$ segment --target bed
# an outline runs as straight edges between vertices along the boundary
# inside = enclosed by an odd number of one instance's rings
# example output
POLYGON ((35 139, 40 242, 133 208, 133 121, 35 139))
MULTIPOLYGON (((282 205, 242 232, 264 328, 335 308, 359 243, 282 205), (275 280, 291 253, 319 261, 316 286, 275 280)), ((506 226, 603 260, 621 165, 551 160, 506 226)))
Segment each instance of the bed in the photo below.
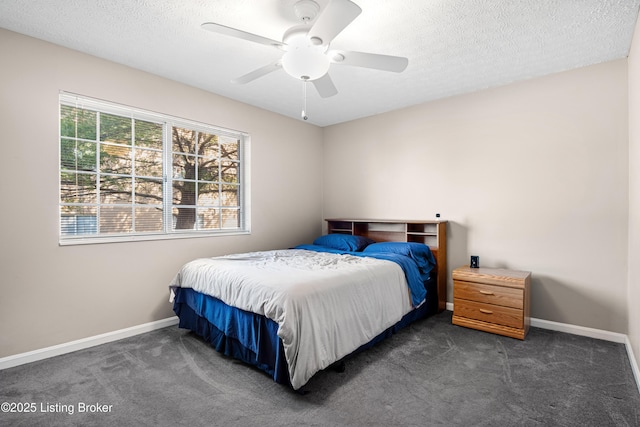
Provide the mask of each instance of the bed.
POLYGON ((414 321, 437 312, 443 295, 438 298, 438 262, 431 247, 418 242, 375 241, 366 236, 336 233, 330 233, 316 239, 313 243, 286 249, 252 252, 192 260, 180 269, 170 284, 170 293, 174 311, 179 318, 179 327, 193 331, 221 353, 258 367, 279 383, 286 384, 297 390, 304 386, 313 375, 350 355, 373 345, 414 321))

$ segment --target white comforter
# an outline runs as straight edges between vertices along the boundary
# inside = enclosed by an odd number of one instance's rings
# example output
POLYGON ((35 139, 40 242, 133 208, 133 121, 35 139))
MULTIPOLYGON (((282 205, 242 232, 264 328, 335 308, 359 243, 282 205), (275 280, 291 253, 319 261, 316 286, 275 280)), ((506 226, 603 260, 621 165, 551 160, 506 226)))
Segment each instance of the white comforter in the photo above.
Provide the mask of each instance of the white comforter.
POLYGON ((278 335, 283 343, 292 386, 297 389, 304 385, 315 373, 352 352, 398 321, 412 309, 406 280, 402 268, 392 261, 296 249, 256 252, 195 260, 184 265, 172 282, 171 286, 187 287, 217 298, 229 305, 266 316, 279 324, 278 335))

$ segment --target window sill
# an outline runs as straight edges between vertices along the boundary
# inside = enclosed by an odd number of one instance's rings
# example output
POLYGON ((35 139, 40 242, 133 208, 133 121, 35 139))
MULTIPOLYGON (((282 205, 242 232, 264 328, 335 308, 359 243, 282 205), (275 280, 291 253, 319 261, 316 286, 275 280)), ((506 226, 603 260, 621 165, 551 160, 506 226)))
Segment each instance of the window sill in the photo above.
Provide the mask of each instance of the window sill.
POLYGON ((107 236, 95 237, 86 236, 80 237, 68 237, 63 239, 59 239, 59 246, 68 246, 81 245, 130 242, 141 241, 172 240, 176 239, 199 238, 239 235, 246 235, 250 234, 250 230, 230 230, 226 231, 204 232, 189 232, 166 234, 155 234, 151 235, 135 234, 107 236))

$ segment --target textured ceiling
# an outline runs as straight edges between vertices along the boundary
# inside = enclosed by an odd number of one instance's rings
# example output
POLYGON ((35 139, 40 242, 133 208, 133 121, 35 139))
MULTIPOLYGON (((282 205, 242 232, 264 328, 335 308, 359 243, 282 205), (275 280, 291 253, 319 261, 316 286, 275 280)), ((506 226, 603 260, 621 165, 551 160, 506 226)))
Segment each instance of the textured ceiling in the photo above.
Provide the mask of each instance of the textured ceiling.
MULTIPOLYGON (((626 57, 629 50, 640 0, 353 0, 364 10, 331 44, 332 48, 408 57, 410 65, 400 74, 333 64, 329 72, 339 92, 335 97, 321 99, 310 85, 307 93, 309 122, 321 127, 454 95, 575 68, 626 57)), ((101 57, 301 120, 303 84, 280 70, 245 85, 232 84, 231 80, 278 59, 283 53, 274 48, 204 31, 199 24, 211 21, 280 41, 285 30, 299 23, 293 11, 293 0, 0 0, 0 27, 101 57)), ((330 0, 316 0, 322 9, 330 0)))

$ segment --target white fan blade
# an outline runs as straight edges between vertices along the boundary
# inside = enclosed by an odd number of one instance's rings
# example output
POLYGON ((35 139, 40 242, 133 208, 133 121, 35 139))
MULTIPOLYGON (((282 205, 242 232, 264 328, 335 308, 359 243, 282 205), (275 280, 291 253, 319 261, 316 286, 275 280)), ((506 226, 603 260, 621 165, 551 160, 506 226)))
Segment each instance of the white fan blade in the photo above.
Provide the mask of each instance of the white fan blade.
POLYGON ((332 0, 320 14, 311 28, 308 33, 309 38, 317 38, 321 39, 323 45, 327 45, 362 12, 362 9, 354 3, 348 0, 332 0))
POLYGON ((232 79, 232 83, 239 84, 245 84, 279 69, 283 67, 282 66, 280 60, 274 62, 266 65, 233 80, 232 79))
POLYGON ((279 48, 284 45, 284 43, 267 38, 240 30, 211 22, 206 22, 201 25, 202 28, 209 31, 245 40, 269 46, 273 46, 279 48))
POLYGON ((319 94, 323 98, 327 98, 336 95, 338 92, 331 78, 327 72, 325 75, 319 78, 312 81, 315 87, 319 94))
POLYGON ((375 69, 384 71, 401 72, 405 70, 408 65, 408 58, 393 56, 359 52, 337 50, 333 50, 326 54, 332 59, 332 63, 339 64, 375 69))

